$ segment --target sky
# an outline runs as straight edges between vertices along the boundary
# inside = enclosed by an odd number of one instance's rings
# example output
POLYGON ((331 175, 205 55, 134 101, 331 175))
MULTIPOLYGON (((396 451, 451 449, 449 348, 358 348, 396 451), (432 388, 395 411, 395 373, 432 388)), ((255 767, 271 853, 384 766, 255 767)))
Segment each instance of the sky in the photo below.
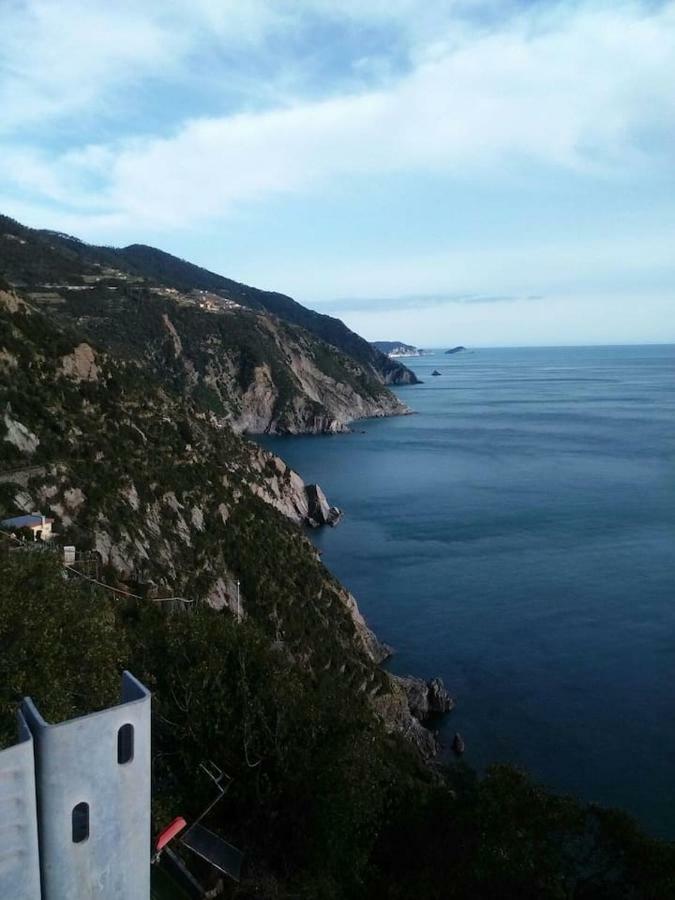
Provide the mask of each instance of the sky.
POLYGON ((53 228, 102 244, 149 243, 240 281, 289 294, 312 308, 338 316, 368 339, 403 340, 423 347, 456 344, 476 346, 675 342, 675 2, 566 0, 114 0, 0 0, 0 211, 34 227, 53 228))

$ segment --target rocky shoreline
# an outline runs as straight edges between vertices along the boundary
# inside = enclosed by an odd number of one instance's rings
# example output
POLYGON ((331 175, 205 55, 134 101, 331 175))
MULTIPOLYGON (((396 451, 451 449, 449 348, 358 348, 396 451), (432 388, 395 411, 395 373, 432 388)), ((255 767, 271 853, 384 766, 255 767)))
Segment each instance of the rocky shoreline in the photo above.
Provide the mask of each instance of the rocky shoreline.
MULTIPOLYGON (((426 680, 412 676, 400 676, 387 673, 390 683, 390 692, 374 698, 373 703, 387 730, 400 732, 410 740, 426 760, 430 760, 437 755, 439 748, 435 734, 428 726, 454 708, 455 702, 440 678, 426 680)), ((261 484, 251 485, 257 494, 297 524, 314 528, 337 525, 343 516, 339 507, 331 506, 319 484, 308 484, 279 457, 258 446, 257 469, 265 477, 261 484)), ((344 588, 340 595, 353 621, 358 639, 367 655, 375 665, 379 666, 394 654, 394 650, 379 640, 369 627, 360 611, 355 597, 344 588)))
POLYGON ((391 689, 390 693, 376 698, 375 707, 388 732, 399 732, 414 745, 425 761, 431 762, 440 750, 436 734, 429 726, 436 719, 454 709, 455 702, 446 689, 441 679, 435 678, 428 681, 412 676, 400 676, 389 674, 391 689))

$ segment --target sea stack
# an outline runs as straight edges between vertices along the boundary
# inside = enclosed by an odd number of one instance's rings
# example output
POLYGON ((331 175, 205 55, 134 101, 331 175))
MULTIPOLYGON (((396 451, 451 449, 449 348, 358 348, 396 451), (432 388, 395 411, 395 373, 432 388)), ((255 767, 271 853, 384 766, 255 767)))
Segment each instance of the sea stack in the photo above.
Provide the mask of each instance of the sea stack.
POLYGON ((307 524, 312 527, 316 527, 327 524, 333 527, 337 525, 341 518, 342 514, 340 509, 329 505, 324 493, 318 484, 305 485, 305 490, 308 506, 307 524))

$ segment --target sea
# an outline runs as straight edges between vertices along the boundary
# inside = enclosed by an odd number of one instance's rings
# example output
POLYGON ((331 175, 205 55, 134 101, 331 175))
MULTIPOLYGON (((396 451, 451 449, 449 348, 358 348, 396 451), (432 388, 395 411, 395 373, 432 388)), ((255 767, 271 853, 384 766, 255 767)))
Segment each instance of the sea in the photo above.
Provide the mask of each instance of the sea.
POLYGON ((446 755, 456 731, 466 740, 465 761, 481 771, 496 761, 516 764, 553 789, 631 812, 651 834, 675 840, 675 346, 638 346, 475 349, 404 359, 424 384, 396 389, 412 415, 356 423, 352 434, 320 437, 267 438, 262 442, 289 462, 309 482, 318 482, 345 515, 339 526, 310 532, 328 567, 349 587, 377 635, 396 649, 389 668, 398 673, 442 677, 457 706, 438 726, 446 755))

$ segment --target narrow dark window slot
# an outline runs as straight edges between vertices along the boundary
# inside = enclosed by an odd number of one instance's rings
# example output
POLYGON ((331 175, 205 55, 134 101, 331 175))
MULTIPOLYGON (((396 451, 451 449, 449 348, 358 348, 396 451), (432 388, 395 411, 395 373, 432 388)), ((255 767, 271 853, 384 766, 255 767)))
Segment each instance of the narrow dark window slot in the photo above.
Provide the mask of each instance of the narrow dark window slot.
POLYGON ((133 725, 129 724, 125 724, 118 730, 117 753, 117 757, 119 765, 127 764, 133 760, 134 752, 134 732, 133 725))
POLYGON ((73 843, 80 843, 86 840, 89 836, 89 805, 85 802, 80 802, 72 809, 72 839, 73 843))

